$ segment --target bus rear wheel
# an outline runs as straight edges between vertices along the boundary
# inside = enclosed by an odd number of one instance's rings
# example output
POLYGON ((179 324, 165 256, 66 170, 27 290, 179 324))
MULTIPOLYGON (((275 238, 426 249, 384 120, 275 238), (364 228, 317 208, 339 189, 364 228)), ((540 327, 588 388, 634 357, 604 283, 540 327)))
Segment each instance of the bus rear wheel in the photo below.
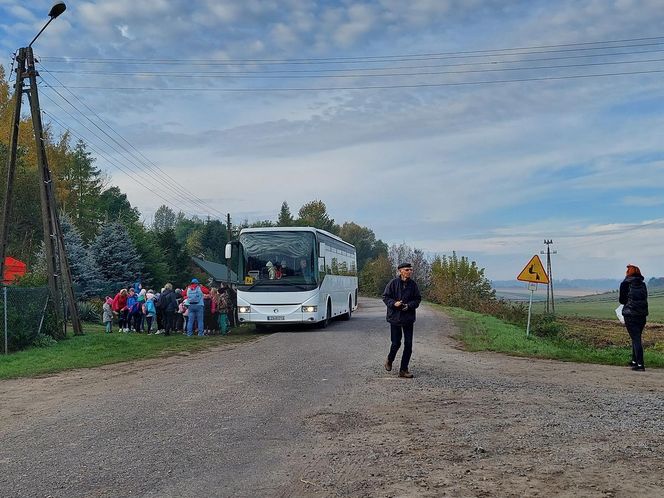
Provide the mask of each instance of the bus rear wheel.
POLYGON ((343 315, 342 319, 345 320, 350 320, 352 315, 352 298, 350 297, 349 296, 348 309, 347 313, 343 315))

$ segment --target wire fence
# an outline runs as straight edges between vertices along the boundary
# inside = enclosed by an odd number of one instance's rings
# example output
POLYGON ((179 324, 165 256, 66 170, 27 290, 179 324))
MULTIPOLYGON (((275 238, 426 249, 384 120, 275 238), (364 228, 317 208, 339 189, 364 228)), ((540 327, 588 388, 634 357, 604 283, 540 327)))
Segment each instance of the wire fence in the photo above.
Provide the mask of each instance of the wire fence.
POLYGON ((47 287, 31 288, 8 286, 0 286, 0 326, 2 342, 1 350, 4 354, 24 349, 32 344, 40 333, 51 336, 55 339, 60 339, 63 333, 62 329, 58 326, 56 313, 47 287))

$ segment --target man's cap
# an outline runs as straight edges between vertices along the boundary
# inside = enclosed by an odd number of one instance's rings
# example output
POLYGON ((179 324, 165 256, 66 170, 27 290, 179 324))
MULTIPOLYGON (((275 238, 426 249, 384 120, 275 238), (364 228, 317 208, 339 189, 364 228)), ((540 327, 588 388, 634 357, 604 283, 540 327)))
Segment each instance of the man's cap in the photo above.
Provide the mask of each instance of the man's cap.
POLYGON ((191 283, 196 284, 200 283, 199 282, 197 278, 192 278, 191 283))
POLYGON ((412 270, 412 264, 407 262, 408 263, 402 263, 398 265, 398 269, 411 268, 412 270))

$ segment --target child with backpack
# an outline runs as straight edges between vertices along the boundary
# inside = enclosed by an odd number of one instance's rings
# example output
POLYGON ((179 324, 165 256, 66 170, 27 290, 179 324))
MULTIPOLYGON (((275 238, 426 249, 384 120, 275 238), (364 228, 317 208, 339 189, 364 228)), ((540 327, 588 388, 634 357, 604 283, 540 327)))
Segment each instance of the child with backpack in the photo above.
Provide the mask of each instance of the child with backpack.
POLYGON ((155 318, 157 313, 155 303, 155 296, 153 290, 148 290, 146 294, 146 300, 143 306, 143 315, 145 316, 146 320, 147 333, 152 334, 151 330, 153 321, 155 318))

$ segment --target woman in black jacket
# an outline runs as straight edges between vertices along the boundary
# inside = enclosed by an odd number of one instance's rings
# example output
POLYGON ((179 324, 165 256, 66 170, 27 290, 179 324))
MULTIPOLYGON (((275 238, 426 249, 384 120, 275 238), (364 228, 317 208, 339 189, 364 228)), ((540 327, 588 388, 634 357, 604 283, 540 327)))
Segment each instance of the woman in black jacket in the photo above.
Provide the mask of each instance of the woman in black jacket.
POLYGON ((644 280, 639 268, 633 265, 627 265, 626 277, 620 285, 619 302, 624 305, 622 312, 627 330, 632 340, 632 358, 630 364, 632 370, 639 371, 645 371, 643 355, 642 338, 642 333, 645 326, 648 313, 647 290, 644 280))

